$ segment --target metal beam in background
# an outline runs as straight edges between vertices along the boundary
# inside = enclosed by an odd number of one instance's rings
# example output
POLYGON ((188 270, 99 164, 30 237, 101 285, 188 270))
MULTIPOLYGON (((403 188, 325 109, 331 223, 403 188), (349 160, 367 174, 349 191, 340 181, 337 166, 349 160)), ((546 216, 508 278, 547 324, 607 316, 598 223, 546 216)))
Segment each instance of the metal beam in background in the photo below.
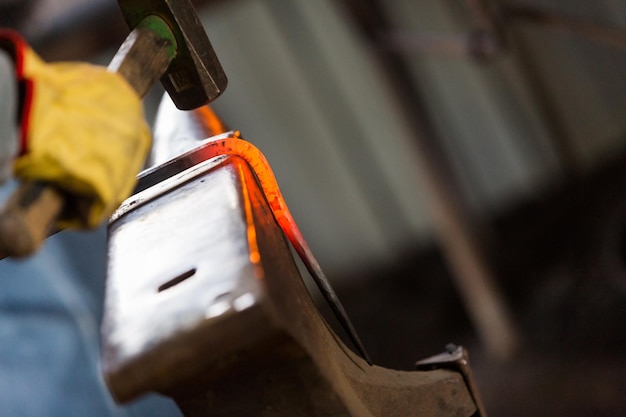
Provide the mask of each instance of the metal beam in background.
POLYGON ((525 24, 533 24, 543 28, 561 31, 596 42, 614 47, 619 49, 626 50, 626 27, 621 26, 611 25, 601 22, 578 18, 555 12, 534 7, 519 5, 504 5, 502 8, 502 15, 505 22, 525 24))
MULTIPOLYGON (((415 148, 415 162, 422 172, 422 178, 436 237, 451 269, 451 274, 471 320, 488 352, 495 358, 505 359, 510 358, 518 347, 520 336, 508 310, 506 302, 498 290, 480 240, 476 222, 467 202, 462 197, 461 187, 453 174, 446 154, 442 147, 443 142, 434 126, 422 94, 405 60, 395 52, 384 48, 372 48, 378 55, 378 61, 388 77, 390 91, 394 94, 404 112, 403 116, 413 133, 415 148)), ((340 0, 354 19, 364 37, 376 46, 378 34, 393 33, 393 27, 386 17, 384 5, 380 0, 359 1, 355 0, 340 0)))
POLYGON ((493 58, 500 53, 508 53, 512 55, 524 78, 525 84, 533 99, 536 108, 550 134, 553 146, 560 160, 560 167, 566 180, 576 180, 583 170, 581 158, 576 151, 571 139, 563 116, 551 92, 550 81, 545 79, 538 64, 533 59, 531 46, 518 30, 530 25, 549 30, 557 30, 604 45, 620 49, 626 49, 626 28, 605 23, 575 17, 552 10, 519 4, 507 4, 501 1, 493 2, 486 0, 464 0, 472 16, 475 28, 489 34, 494 39, 500 50, 492 54, 493 58))
POLYGON ((510 26, 502 5, 488 0, 464 0, 469 11, 476 29, 488 34, 500 48, 491 57, 495 57, 502 53, 508 53, 512 55, 516 65, 520 70, 526 88, 532 98, 536 110, 549 133, 553 147, 556 152, 561 170, 566 180, 576 177, 581 169, 581 162, 570 139, 566 125, 555 101, 549 92, 549 85, 542 75, 539 68, 532 60, 530 47, 516 30, 510 26))
MULTIPOLYGON (((626 28, 601 22, 570 16, 559 12, 531 6, 484 0, 464 0, 471 22, 471 29, 458 33, 425 33, 418 29, 411 31, 390 29, 377 35, 376 43, 381 47, 400 54, 426 54, 430 56, 472 59, 486 62, 505 53, 512 55, 523 76, 526 88, 532 97, 537 111, 550 134, 553 147, 559 159, 560 167, 566 180, 575 179, 581 171, 581 157, 577 154, 558 106, 551 94, 549 81, 545 80, 537 63, 533 62, 531 47, 518 30, 531 26, 550 31, 559 31, 603 45, 626 50, 626 28)), ((351 9, 357 10, 363 6, 352 4, 351 9)))

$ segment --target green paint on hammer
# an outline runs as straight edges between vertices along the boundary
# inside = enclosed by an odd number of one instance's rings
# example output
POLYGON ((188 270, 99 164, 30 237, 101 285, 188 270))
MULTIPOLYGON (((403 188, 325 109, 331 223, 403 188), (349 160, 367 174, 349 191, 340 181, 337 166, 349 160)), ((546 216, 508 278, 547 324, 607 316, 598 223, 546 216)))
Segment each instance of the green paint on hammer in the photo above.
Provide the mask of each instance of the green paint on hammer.
POLYGON ((159 38, 163 40, 165 49, 170 59, 172 59, 177 55, 178 46, 175 35, 173 33, 170 27, 161 17, 154 15, 149 15, 141 20, 137 27, 145 28, 156 34, 159 38))

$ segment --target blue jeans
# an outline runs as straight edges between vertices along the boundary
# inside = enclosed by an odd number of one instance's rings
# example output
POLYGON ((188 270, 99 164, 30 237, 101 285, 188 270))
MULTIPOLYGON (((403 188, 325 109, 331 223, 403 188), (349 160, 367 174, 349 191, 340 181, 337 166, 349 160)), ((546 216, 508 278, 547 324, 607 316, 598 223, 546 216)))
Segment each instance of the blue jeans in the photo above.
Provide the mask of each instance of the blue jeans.
POLYGON ((103 382, 99 368, 99 327, 102 315, 105 267, 105 231, 101 229, 94 232, 63 232, 47 240, 43 248, 36 256, 24 261, 0 260, 0 417, 128 417, 132 416, 161 417, 182 416, 173 402, 163 397, 150 396, 128 406, 120 407, 113 402, 103 382))

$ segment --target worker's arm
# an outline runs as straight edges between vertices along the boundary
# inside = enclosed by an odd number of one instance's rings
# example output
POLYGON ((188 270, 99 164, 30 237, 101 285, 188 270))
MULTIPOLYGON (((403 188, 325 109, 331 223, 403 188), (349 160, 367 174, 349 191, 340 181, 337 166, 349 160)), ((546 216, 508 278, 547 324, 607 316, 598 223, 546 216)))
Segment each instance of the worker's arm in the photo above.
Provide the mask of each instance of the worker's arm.
MULTIPOLYGON (((131 192, 150 145, 150 133, 145 122, 140 98, 122 77, 101 67, 82 63, 44 63, 15 32, 0 30, 0 47, 10 58, 10 69, 17 92, 15 100, 17 111, 0 107, 2 120, 14 118, 13 133, 17 126, 18 134, 6 134, 2 125, 1 149, 0 162, 5 169, 10 158, 13 173, 18 179, 51 184, 71 197, 69 201, 79 202, 83 210, 67 212, 73 216, 60 219, 59 227, 95 227, 110 215, 131 192)), ((0 77, 6 80, 6 74, 0 77)))
POLYGON ((12 169, 12 163, 17 154, 18 144, 17 137, 17 90, 16 86, 14 66, 10 56, 6 51, 0 49, 0 183, 4 182, 10 177, 12 169))

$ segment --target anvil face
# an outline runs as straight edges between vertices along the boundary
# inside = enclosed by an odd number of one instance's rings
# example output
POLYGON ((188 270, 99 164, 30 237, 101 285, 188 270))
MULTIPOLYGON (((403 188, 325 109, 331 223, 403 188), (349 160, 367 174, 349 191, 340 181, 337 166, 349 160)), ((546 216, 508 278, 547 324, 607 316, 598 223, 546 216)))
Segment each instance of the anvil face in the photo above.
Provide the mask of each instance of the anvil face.
POLYGON ((103 327, 104 353, 103 365, 111 390, 117 398, 125 399, 133 396, 152 384, 163 385, 193 373, 198 364, 197 357, 220 356, 225 349, 236 348, 232 343, 254 343, 255 334, 262 335, 269 327, 260 325, 255 318, 264 296, 259 264, 251 261, 251 244, 248 234, 250 210, 246 210, 245 180, 252 175, 244 172, 245 162, 232 158, 226 161, 220 160, 201 163, 136 194, 127 201, 114 216, 109 226, 108 265, 105 321, 103 327), (223 327, 237 328, 242 336, 229 342, 223 332, 223 327))

